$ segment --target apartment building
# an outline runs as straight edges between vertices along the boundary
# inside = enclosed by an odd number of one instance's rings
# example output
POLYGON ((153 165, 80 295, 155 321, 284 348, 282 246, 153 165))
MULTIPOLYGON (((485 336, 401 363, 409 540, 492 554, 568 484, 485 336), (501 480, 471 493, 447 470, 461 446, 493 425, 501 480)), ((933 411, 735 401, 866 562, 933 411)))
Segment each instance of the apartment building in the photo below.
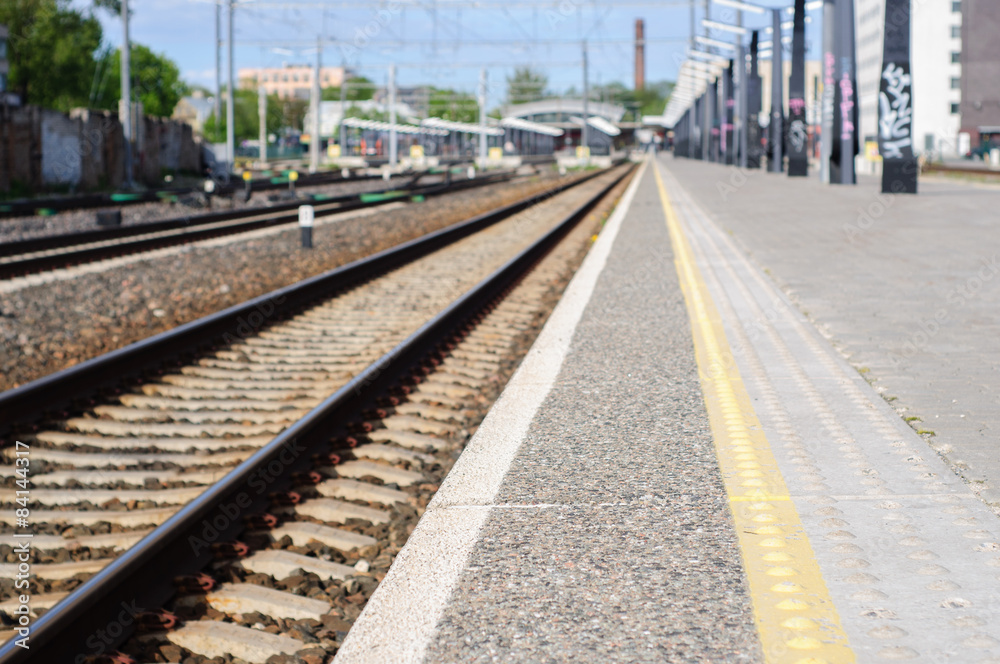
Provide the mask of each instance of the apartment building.
MULTIPOLYGON (((242 89, 256 89, 262 85, 268 95, 276 95, 283 99, 308 99, 312 91, 314 67, 307 65, 285 65, 281 67, 257 68, 240 68, 238 74, 239 84, 242 89)), ((320 72, 320 88, 340 86, 345 77, 345 69, 341 67, 321 67, 320 72)))

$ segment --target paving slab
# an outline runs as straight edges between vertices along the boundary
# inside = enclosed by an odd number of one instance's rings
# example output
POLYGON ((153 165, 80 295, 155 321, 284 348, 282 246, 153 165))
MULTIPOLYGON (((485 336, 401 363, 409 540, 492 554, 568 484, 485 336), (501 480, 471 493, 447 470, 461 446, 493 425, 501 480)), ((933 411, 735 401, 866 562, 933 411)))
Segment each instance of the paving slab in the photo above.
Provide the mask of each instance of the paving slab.
POLYGON ((666 157, 664 161, 678 182, 784 291, 864 374, 907 415, 921 418, 918 429, 935 432, 930 441, 937 448, 945 447, 950 465, 973 483, 987 501, 1000 505, 1000 333, 1000 188, 939 180, 922 179, 918 196, 881 194, 878 180, 862 177, 857 187, 826 187, 813 178, 791 181, 784 176, 666 157))

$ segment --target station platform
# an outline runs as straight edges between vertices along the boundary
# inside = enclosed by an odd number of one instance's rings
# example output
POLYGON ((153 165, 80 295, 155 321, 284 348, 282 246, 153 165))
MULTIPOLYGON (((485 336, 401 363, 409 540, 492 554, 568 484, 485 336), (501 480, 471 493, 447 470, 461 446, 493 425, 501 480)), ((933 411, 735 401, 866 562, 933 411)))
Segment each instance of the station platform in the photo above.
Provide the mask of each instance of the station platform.
MULTIPOLYGON (((664 157, 645 162, 522 364, 454 467, 340 650, 335 662, 879 662, 1000 662, 1000 524, 980 484, 964 481, 952 466, 962 446, 919 435, 814 324, 864 335, 864 325, 836 312, 840 303, 855 301, 860 311, 924 305, 917 274, 910 290, 894 281, 868 282, 895 272, 873 266, 845 276, 832 258, 860 239, 869 247, 850 259, 861 267, 894 217, 884 210, 856 237, 843 229, 877 199, 877 185, 845 189, 664 157), (811 299, 829 308, 804 312, 798 305, 811 299), (954 445, 942 456, 930 445, 954 445)), ((928 231, 950 195, 967 204, 977 195, 950 194, 881 204, 923 228, 928 253, 948 243, 928 231)), ((847 340, 876 358, 881 348, 870 337, 847 340)), ((977 315, 974 307, 955 309, 941 326, 977 315)))

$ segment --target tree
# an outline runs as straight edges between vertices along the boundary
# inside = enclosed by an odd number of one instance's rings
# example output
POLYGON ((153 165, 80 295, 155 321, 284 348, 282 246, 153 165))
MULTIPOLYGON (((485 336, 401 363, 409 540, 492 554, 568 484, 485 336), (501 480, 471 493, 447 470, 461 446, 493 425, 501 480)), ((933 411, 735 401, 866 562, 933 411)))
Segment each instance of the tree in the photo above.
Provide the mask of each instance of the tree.
POLYGON ((644 115, 660 115, 664 112, 667 102, 671 95, 674 83, 669 81, 661 81, 659 82, 647 84, 645 88, 636 92, 635 96, 636 100, 640 105, 640 112, 644 115))
MULTIPOLYGON (((359 101, 368 100, 373 98, 376 90, 376 83, 365 77, 352 77, 346 81, 346 99, 349 101, 359 101)), ((341 90, 339 86, 324 88, 321 92, 321 99, 327 101, 339 101, 341 98, 341 90)))
POLYGON ((443 89, 431 88, 428 104, 428 116, 436 117, 451 121, 471 123, 478 122, 479 111, 478 102, 475 96, 449 89, 443 89))
POLYGON ((629 89, 623 84, 619 82, 613 82, 603 86, 595 86, 591 91, 592 99, 601 100, 637 109, 640 115, 659 115, 663 113, 668 99, 673 86, 673 82, 661 81, 647 84, 643 89, 638 91, 629 89))
MULTIPOLYGON (((130 73, 132 98, 142 102, 145 115, 160 117, 169 117, 180 98, 188 93, 189 89, 181 79, 177 65, 165 56, 154 52, 145 46, 133 43, 131 47, 130 62, 130 73)), ((106 53, 98 68, 98 74, 95 78, 96 87, 93 105, 98 108, 117 110, 121 92, 121 53, 119 49, 112 53, 106 53)))
POLYGON ((347 108, 344 118, 353 118, 365 120, 371 120, 385 122, 389 121, 389 114, 384 111, 380 111, 373 109, 365 110, 358 106, 353 104, 347 108))
MULTIPOLYGON (((255 140, 259 138, 259 107, 258 92, 251 90, 238 90, 236 92, 236 102, 234 107, 235 133, 235 141, 250 140, 255 140)), ((285 125, 285 102, 276 96, 269 96, 267 101, 266 130, 268 134, 277 132, 285 125)), ((203 131, 205 136, 211 141, 220 143, 225 140, 227 128, 227 119, 225 109, 227 101, 225 92, 223 92, 223 109, 222 116, 217 127, 214 116, 210 116, 205 123, 203 131)))
POLYGON ((539 100, 544 98, 548 82, 548 76, 543 72, 535 70, 530 67, 517 67, 512 76, 507 76, 507 104, 520 104, 539 100))
POLYGON ((69 0, 3 0, 0 4, 0 24, 6 24, 11 34, 8 39, 9 81, 10 89, 18 94, 24 102, 65 111, 73 107, 88 105, 95 68, 94 54, 100 48, 102 37, 101 23, 89 13, 85 14, 70 8, 69 0))

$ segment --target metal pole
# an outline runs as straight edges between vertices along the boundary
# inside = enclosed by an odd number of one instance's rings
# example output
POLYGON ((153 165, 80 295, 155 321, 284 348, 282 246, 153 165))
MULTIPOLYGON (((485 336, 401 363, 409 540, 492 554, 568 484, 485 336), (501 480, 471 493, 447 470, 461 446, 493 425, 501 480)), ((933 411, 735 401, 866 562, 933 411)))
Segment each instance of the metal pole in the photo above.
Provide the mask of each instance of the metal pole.
POLYGON ((781 9, 772 9, 772 65, 771 88, 771 116, 769 132, 772 144, 772 157, 769 164, 769 172, 778 173, 783 171, 784 116, 783 111, 783 50, 781 30, 781 9))
POLYGON ((397 146, 396 117, 396 65, 390 65, 389 72, 389 120, 390 124, 389 157, 390 166, 395 167, 398 161, 397 146))
POLYGON ((690 33, 689 46, 692 50, 695 48, 696 22, 696 0, 690 0, 690 33))
MULTIPOLYGON (((746 54, 741 35, 737 35, 736 41, 737 45, 736 54, 737 65, 736 70, 737 77, 736 84, 736 104, 737 108, 736 135, 735 139, 739 157, 737 163, 742 169, 747 167, 747 157, 748 141, 747 94, 748 88, 746 70, 746 54)), ((737 25, 743 28, 743 11, 737 11, 737 25)))
POLYGON ((340 153, 342 158, 347 156, 346 135, 346 128, 343 121, 346 117, 346 96, 347 78, 346 67, 342 67, 343 71, 342 75, 340 95, 340 101, 341 105, 340 110, 340 153))
POLYGON ((584 120, 581 137, 581 145, 585 148, 589 149, 589 131, 588 127, 589 111, 589 85, 588 66, 587 43, 585 39, 583 43, 583 120, 584 120))
POLYGON ((266 168, 267 160, 267 125, 266 121, 267 113, 267 103, 266 92, 264 86, 260 85, 258 90, 259 94, 258 104, 259 124, 259 157, 261 166, 266 168))
POLYGON ((119 111, 123 132, 124 154, 124 183, 126 187, 131 187, 133 174, 132 163, 132 134, 130 68, 130 46, 129 31, 128 0, 123 0, 121 6, 121 15, 123 27, 123 41, 120 54, 121 86, 121 98, 119 104, 119 111))
POLYGON ((221 122, 221 63, 222 57, 221 53, 222 45, 222 9, 221 0, 217 0, 215 9, 216 31, 215 58, 215 94, 213 112, 215 123, 216 140, 218 137, 219 125, 221 122))
POLYGON ((311 107, 312 121, 310 147, 310 164, 309 169, 310 173, 316 173, 319 169, 321 139, 320 134, 321 127, 320 118, 320 100, 321 96, 320 81, 322 50, 322 38, 318 34, 316 48, 316 58, 314 66, 313 81, 311 92, 311 107))
POLYGON ((856 184, 855 158, 858 140, 856 123, 858 117, 856 85, 856 56, 854 30, 854 0, 838 0, 837 5, 837 72, 835 107, 838 112, 839 122, 834 124, 839 127, 839 146, 837 164, 838 168, 831 180, 839 184, 856 184))
POLYGON ((235 115, 234 111, 235 101, 234 49, 234 0, 228 0, 228 94, 226 114, 227 128, 227 153, 226 180, 233 170, 235 161, 235 115))
POLYGON ((759 117, 762 105, 762 98, 761 81, 758 71, 758 55, 759 31, 752 31, 750 50, 750 71, 749 71, 747 100, 748 168, 760 169, 760 130, 759 117))
POLYGON ((829 184, 831 177, 830 164, 834 139, 834 106, 836 62, 835 47, 835 0, 824 0, 823 9, 823 58, 822 62, 823 88, 821 104, 822 119, 820 168, 820 175, 822 183, 829 184))
POLYGON ((485 168, 487 153, 486 118, 487 88, 487 72, 486 68, 482 68, 480 74, 479 105, 479 116, 480 134, 479 155, 481 163, 481 167, 485 168))

